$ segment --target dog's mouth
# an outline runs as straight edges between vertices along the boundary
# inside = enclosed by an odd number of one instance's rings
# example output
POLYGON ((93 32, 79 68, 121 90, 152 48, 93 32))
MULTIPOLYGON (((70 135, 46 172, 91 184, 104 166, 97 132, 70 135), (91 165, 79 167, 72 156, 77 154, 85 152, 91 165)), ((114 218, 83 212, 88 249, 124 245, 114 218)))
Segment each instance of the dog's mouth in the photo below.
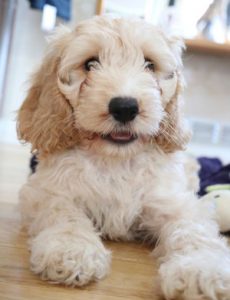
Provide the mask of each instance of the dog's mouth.
POLYGON ((135 134, 133 134, 127 131, 124 131, 120 132, 111 132, 111 133, 107 135, 103 135, 102 138, 105 140, 107 140, 115 144, 118 144, 123 145, 128 144, 136 140, 137 139, 137 135, 135 134))

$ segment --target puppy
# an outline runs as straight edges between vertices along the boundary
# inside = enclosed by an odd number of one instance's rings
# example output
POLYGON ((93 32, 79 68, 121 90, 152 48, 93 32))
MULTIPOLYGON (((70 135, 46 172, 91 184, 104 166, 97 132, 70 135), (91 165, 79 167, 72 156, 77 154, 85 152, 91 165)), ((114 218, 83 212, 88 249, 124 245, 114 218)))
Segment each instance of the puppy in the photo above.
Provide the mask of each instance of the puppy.
POLYGON ((183 121, 180 96, 183 86, 181 53, 183 45, 179 39, 169 37, 158 29, 140 20, 111 19, 104 17, 96 17, 78 25, 74 31, 61 28, 50 43, 48 52, 38 71, 34 74, 31 87, 18 115, 18 131, 20 139, 31 143, 39 156, 39 164, 36 172, 20 190, 20 203, 22 218, 30 236, 31 269, 43 279, 68 285, 81 286, 104 277, 109 271, 110 253, 101 242, 103 238, 130 241, 137 238, 158 240, 154 252, 159 262, 159 282, 161 291, 166 299, 230 299, 230 254, 226 242, 218 236, 218 229, 211 209, 202 206, 189 187, 181 155, 178 151, 183 149, 189 138, 189 133, 183 121))

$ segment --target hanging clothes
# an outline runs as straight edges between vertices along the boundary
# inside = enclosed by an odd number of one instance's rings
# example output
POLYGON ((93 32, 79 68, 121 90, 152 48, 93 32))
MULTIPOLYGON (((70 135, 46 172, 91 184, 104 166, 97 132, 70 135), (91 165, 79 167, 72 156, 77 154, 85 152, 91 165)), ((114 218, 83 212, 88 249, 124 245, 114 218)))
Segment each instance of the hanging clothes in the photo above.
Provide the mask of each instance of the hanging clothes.
POLYGON ((67 21, 69 21, 71 18, 71 0, 29 0, 30 3, 30 7, 34 9, 38 9, 43 10, 44 5, 47 4, 56 7, 57 11, 57 16, 67 21))

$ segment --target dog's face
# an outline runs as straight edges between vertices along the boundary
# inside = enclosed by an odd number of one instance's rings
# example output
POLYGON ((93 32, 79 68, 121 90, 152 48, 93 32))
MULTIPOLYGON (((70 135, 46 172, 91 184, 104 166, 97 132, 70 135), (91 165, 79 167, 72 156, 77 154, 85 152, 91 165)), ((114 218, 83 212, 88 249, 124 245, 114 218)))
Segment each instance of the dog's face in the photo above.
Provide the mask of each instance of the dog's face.
POLYGON ((50 44, 50 51, 47 55, 41 68, 34 76, 34 81, 27 97, 19 113, 19 133, 21 138, 32 143, 34 148, 44 154, 51 153, 78 145, 106 155, 121 156, 134 154, 151 144, 160 147, 167 153, 183 147, 188 135, 183 129, 181 124, 178 99, 181 87, 181 42, 175 39, 170 39, 151 25, 139 20, 110 19, 103 17, 96 17, 89 21, 83 22, 72 32, 63 31, 58 34, 50 44))

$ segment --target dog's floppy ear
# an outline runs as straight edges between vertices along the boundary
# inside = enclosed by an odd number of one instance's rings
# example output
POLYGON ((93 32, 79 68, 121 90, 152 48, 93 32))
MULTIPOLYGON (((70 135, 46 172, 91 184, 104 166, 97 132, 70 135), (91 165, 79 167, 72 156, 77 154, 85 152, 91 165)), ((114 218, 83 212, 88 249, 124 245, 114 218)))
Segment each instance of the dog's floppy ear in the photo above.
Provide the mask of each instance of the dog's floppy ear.
POLYGON ((74 127, 74 120, 71 107, 68 101, 60 91, 57 84, 58 78, 57 74, 60 61, 62 55, 68 42, 70 33, 66 32, 62 29, 50 43, 45 59, 39 69, 34 75, 32 79, 32 84, 27 96, 18 113, 17 128, 19 139, 32 143, 32 150, 38 150, 40 155, 46 155, 50 153, 70 147, 76 142, 77 134, 76 130, 74 127))
MULTIPOLYGON (((162 84, 166 83, 173 78, 174 82, 171 84, 169 89, 172 94, 167 95, 168 99, 166 99, 165 108, 165 116, 163 120, 160 125, 159 133, 156 137, 155 140, 162 150, 166 153, 170 153, 179 150, 183 150, 190 139, 191 133, 188 127, 183 118, 182 108, 183 100, 181 96, 184 86, 184 80, 183 76, 181 72, 182 63, 181 56, 184 45, 181 39, 177 38, 172 38, 167 40, 173 54, 175 58, 177 66, 177 70, 166 79, 162 84)), ((161 89, 164 98, 164 93, 168 94, 167 88, 165 92, 163 86, 161 89)))

